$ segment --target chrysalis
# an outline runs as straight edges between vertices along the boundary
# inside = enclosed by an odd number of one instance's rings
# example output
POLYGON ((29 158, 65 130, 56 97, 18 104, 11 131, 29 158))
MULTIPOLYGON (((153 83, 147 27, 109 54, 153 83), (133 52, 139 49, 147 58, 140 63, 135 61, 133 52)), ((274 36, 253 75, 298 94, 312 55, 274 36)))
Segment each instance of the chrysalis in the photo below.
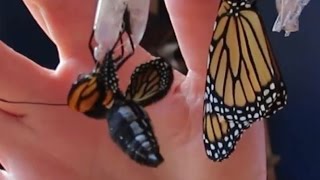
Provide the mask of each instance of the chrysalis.
POLYGON ((303 9, 310 1, 311 0, 276 0, 276 5, 278 12, 278 16, 275 22, 272 30, 275 32, 280 32, 281 30, 285 31, 285 37, 289 36, 291 32, 295 32, 299 30, 299 18, 303 9))

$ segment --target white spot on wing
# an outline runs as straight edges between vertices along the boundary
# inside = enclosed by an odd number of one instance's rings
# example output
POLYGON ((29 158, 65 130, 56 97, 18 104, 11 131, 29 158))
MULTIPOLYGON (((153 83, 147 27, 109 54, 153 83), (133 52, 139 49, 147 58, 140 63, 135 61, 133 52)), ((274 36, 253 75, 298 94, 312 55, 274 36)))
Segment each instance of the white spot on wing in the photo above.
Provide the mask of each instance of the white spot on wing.
POLYGON ((215 146, 212 144, 210 144, 210 146, 211 150, 215 150, 215 146))
POLYGON ((209 150, 205 151, 207 152, 207 155, 211 157, 212 156, 212 152, 209 150))
POLYGON ((270 84, 270 89, 273 90, 275 89, 275 84, 273 83, 270 84))

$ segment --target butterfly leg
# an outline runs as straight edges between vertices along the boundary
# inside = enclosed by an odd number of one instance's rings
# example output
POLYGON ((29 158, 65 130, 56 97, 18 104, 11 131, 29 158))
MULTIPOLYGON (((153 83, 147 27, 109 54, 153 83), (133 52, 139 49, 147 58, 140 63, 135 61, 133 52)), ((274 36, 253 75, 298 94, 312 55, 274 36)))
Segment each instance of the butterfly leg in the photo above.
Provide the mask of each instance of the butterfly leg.
POLYGON ((133 55, 135 50, 133 41, 131 36, 129 33, 128 36, 130 45, 129 46, 131 47, 131 51, 128 55, 124 56, 125 52, 125 45, 123 45, 122 35, 125 33, 123 31, 122 33, 119 37, 119 40, 121 44, 121 54, 119 59, 118 57, 118 59, 115 63, 116 70, 120 69, 120 68, 126 61, 128 59, 133 55))
POLYGON ((94 63, 97 63, 97 60, 95 59, 94 52, 94 48, 92 44, 94 42, 92 42, 94 39, 94 34, 95 30, 92 30, 89 41, 88 45, 89 47, 90 52, 92 56, 94 63))
MULTIPOLYGON (((95 43, 97 42, 94 39, 95 29, 93 29, 91 33, 88 45, 89 47, 90 52, 93 58, 94 64, 95 62, 98 66, 99 65, 98 58, 97 60, 97 55, 95 54, 96 48, 100 45, 95 43)), ((112 52, 116 47, 118 44, 120 39, 121 45, 122 46, 122 37, 121 39, 123 32, 119 32, 119 35, 117 40, 111 49, 112 52)), ((124 53, 123 50, 121 50, 121 54, 119 58, 117 58, 117 59, 121 59, 124 53)), ((106 54, 110 52, 105 52, 106 54)), ((122 49, 124 48, 120 48, 122 49)), ((116 58, 115 60, 116 62, 116 58)))

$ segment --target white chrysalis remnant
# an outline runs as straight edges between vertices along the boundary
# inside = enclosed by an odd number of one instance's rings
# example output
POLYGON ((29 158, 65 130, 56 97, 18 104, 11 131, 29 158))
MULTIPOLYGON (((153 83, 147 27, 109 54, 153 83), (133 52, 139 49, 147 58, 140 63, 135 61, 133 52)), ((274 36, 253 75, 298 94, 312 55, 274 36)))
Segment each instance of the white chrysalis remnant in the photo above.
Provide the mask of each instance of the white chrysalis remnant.
POLYGON ((285 37, 289 36, 291 32, 295 32, 299 30, 299 17, 304 7, 308 4, 310 0, 276 0, 276 5, 278 12, 278 16, 275 22, 272 30, 275 32, 279 32, 282 30, 286 31, 285 32, 285 37))
MULTIPOLYGON (((119 36, 119 34, 122 30, 124 21, 123 20, 124 13, 126 9, 129 11, 130 17, 130 26, 132 33, 130 35, 133 41, 134 47, 136 47, 140 42, 143 36, 145 31, 149 13, 150 0, 98 0, 98 3, 95 17, 94 26, 94 38, 97 44, 94 50, 94 55, 97 61, 101 61, 104 57, 107 52, 110 51, 115 44, 119 36)), ((124 37, 122 46, 124 46, 125 52, 132 51, 131 45, 128 38, 124 37)))
POLYGON ((99 61, 102 60, 108 50, 109 51, 113 47, 117 40, 119 35, 123 21, 123 16, 125 9, 127 5, 127 0, 98 0, 98 4, 97 6, 94 24, 94 38, 98 46, 95 48, 94 53, 95 58, 99 61))

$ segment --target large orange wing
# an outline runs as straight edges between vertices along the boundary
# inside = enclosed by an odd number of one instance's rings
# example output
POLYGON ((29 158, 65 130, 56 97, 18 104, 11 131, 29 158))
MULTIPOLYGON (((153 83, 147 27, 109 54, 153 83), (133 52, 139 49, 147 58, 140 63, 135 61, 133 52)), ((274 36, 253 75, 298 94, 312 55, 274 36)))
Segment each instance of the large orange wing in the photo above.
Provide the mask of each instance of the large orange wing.
MULTIPOLYGON (((225 124, 226 129, 222 135, 214 138, 209 138, 208 130, 204 131, 205 142, 210 142, 206 144, 215 144, 224 138, 229 136, 231 132, 236 131, 230 125, 230 123, 241 125, 241 127, 235 125, 234 128, 238 128, 239 133, 250 126, 254 122, 259 119, 270 116, 283 107, 286 103, 287 97, 286 88, 281 76, 279 68, 274 57, 260 17, 254 3, 244 0, 222 0, 219 10, 209 51, 208 67, 207 71, 204 100, 204 112, 203 119, 205 124, 211 121, 225 124)), ((207 149, 208 157, 214 160, 221 160, 227 157, 234 149, 229 147, 225 149, 226 154, 222 154, 212 149, 207 149)), ((237 141, 231 141, 233 147, 237 141)), ((213 131, 214 135, 218 132, 213 131)))

